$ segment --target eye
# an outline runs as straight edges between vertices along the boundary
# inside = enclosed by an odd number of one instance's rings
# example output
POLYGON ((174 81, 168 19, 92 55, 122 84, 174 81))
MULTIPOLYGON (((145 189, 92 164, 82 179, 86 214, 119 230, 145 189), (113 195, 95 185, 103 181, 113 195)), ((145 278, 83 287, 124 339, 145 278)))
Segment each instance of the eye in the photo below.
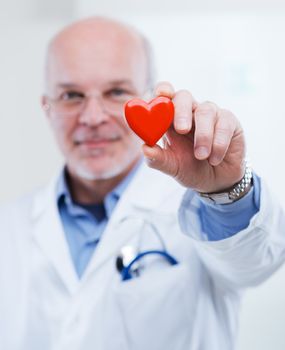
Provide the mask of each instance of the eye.
POLYGON ((75 91, 66 91, 60 96, 60 100, 67 101, 76 101, 84 99, 85 95, 83 93, 75 91))
POLYGON ((117 99, 123 99, 127 98, 132 94, 127 89, 121 88, 117 87, 119 88, 113 88, 109 90, 105 93, 105 96, 110 98, 117 99))

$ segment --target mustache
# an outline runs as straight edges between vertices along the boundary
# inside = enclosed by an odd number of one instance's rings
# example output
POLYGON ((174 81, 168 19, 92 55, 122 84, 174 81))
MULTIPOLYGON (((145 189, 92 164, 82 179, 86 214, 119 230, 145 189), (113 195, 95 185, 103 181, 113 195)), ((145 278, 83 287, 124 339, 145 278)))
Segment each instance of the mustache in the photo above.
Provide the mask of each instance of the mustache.
POLYGON ((117 140, 121 138, 121 134, 117 131, 113 130, 78 130, 73 136, 73 140, 75 143, 92 142, 109 141, 113 141, 117 140))

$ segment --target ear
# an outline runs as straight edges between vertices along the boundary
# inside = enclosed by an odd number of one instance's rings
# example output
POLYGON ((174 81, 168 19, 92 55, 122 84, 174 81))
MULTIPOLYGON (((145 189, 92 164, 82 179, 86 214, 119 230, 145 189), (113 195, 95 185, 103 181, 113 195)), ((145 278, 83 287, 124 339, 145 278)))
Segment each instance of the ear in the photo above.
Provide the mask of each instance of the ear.
POLYGON ((51 117, 50 116, 50 110, 48 101, 47 96, 43 95, 41 98, 41 105, 44 112, 47 118, 51 117))

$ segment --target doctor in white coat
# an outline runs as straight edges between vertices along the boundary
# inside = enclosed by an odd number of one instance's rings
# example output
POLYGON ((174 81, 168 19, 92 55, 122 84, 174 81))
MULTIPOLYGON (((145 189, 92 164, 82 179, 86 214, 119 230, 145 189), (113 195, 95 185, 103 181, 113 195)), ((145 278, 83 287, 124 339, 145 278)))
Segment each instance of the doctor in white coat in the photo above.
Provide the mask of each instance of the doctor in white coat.
POLYGON ((160 83, 154 93, 170 97, 175 104, 175 117, 173 125, 164 138, 164 146, 147 147, 128 127, 122 113, 125 102, 133 97, 143 97, 150 87, 151 76, 149 47, 140 34, 122 24, 103 18, 93 18, 77 22, 62 30, 51 42, 48 49, 46 72, 46 90, 42 101, 45 111, 65 160, 65 167, 47 186, 2 208, 0 217, 0 349, 7 350, 221 350, 234 350, 238 324, 238 312, 242 293, 246 287, 256 285, 272 274, 284 260, 285 245, 283 213, 259 178, 251 173, 245 162, 245 144, 243 130, 234 115, 210 102, 198 103, 187 90, 175 91, 169 83, 160 83), (160 256, 145 257, 138 264, 130 280, 123 281, 115 259, 126 245, 136 253, 152 249, 165 249, 179 264, 172 265, 160 256))

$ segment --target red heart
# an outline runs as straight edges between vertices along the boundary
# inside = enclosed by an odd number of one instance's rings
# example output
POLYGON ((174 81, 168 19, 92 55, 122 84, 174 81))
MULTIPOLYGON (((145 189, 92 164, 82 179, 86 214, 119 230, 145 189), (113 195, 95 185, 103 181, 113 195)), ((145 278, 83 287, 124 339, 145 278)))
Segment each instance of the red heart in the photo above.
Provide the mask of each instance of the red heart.
POLYGON ((150 146, 154 146, 157 142, 167 130, 170 126, 173 120, 174 116, 174 106, 171 100, 166 97, 161 96, 154 99, 148 103, 144 101, 139 99, 135 99, 128 101, 125 107, 125 116, 128 124, 133 131, 150 146))

